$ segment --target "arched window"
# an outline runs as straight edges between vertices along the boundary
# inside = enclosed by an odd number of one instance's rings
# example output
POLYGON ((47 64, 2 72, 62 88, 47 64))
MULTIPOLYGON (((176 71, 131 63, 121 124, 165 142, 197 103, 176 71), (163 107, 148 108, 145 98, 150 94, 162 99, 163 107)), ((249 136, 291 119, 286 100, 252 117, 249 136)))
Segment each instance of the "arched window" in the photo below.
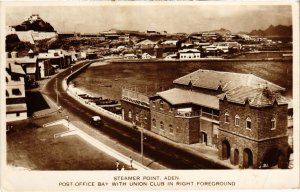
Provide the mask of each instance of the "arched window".
POLYGON ((277 129, 276 128, 276 119, 273 117, 271 120, 271 130, 277 129))
POLYGON ((229 123, 229 113, 227 111, 225 114, 225 123, 229 123))
POLYGON ((128 115, 129 118, 132 118, 132 114, 131 110, 129 110, 128 115))
POLYGON ((173 133, 173 127, 170 123, 169 128, 169 132, 172 133, 173 133))
POLYGON ((160 127, 163 131, 164 129, 164 124, 161 120, 160 125, 160 127))
POLYGON ((247 129, 251 129, 251 121, 250 117, 247 117, 246 122, 246 127, 247 129))
POLYGON ((235 118, 235 126, 239 126, 240 124, 240 119, 239 115, 236 115, 235 118))
POLYGON ((153 118, 152 121, 153 127, 156 127, 156 119, 153 118))
POLYGON ((136 121, 139 121, 139 114, 137 112, 136 117, 136 121))

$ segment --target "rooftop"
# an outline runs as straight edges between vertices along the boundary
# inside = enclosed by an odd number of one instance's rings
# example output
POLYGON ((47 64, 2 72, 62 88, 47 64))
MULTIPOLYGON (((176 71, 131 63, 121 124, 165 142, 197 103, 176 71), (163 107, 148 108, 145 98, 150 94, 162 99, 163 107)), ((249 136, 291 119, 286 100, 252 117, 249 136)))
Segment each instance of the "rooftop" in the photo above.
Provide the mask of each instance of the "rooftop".
POLYGON ((255 107, 263 107, 272 106, 276 100, 278 105, 283 105, 288 104, 288 103, 285 97, 283 97, 280 93, 272 92, 268 87, 264 88, 258 88, 246 86, 241 86, 222 94, 218 96, 220 100, 224 100, 225 96, 228 101, 235 103, 242 104, 246 104, 244 103, 249 102, 249 105, 255 107))
POLYGON ((154 42, 148 39, 144 40, 136 44, 137 45, 156 45, 156 42, 154 42))
POLYGON ((219 110, 219 101, 217 97, 201 93, 188 90, 178 89, 179 88, 174 88, 169 90, 157 93, 157 95, 168 102, 173 105, 188 104, 193 104, 201 106, 203 106, 219 110))
POLYGON ((263 88, 267 86, 271 91, 283 91, 286 89, 273 83, 256 76, 252 74, 248 74, 228 72, 207 70, 200 69, 196 71, 179 78, 173 81, 174 84, 184 85, 189 86, 191 82, 193 87, 204 88, 214 90, 218 90, 220 86, 220 88, 225 92, 233 89, 240 86, 246 86, 259 88, 263 88))
POLYGON ((26 57, 14 58, 16 63, 25 63, 23 64, 30 63, 36 63, 37 61, 37 57, 36 56, 32 58, 27 56, 26 57))
POLYGON ((200 51, 196 49, 182 49, 184 50, 179 50, 179 53, 200 53, 200 51))
POLYGON ((14 62, 10 61, 8 61, 7 64, 7 68, 10 68, 12 73, 17 73, 18 74, 25 75, 25 73, 23 69, 20 65, 16 65, 14 62))
POLYGON ((178 41, 179 40, 167 40, 161 43, 162 44, 171 44, 176 45, 178 41))
POLYGON ((38 58, 41 59, 49 59, 56 58, 60 58, 63 56, 55 56, 54 53, 39 53, 39 54, 38 58))
POLYGON ((7 114, 9 112, 20 112, 27 111, 27 107, 25 103, 24 104, 20 104, 6 105, 6 110, 7 114))

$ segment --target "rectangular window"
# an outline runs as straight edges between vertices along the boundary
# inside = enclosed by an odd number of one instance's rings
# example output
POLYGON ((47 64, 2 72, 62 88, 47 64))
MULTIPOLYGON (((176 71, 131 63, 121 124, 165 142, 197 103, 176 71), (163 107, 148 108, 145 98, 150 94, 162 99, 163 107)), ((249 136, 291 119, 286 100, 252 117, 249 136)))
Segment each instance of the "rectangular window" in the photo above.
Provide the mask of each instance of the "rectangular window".
POLYGON ((276 129, 276 119, 274 117, 271 121, 271 130, 272 130, 276 129))
POLYGON ((19 117, 20 115, 19 111, 18 113, 17 111, 16 116, 19 117))
POLYGON ((12 94, 15 95, 21 95, 22 94, 20 90, 18 89, 12 89, 12 94))
POLYGON ((239 126, 240 122, 240 118, 237 114, 235 117, 235 126, 239 126))
POLYGON ((227 111, 225 114, 225 123, 229 123, 229 113, 227 111))

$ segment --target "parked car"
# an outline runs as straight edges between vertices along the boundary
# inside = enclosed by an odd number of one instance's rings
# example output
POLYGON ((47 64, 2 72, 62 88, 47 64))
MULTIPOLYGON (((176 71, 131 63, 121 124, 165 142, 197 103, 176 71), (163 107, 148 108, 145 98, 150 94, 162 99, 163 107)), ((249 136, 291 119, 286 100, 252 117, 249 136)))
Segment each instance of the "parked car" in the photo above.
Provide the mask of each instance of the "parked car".
POLYGON ((90 120, 90 124, 91 124, 95 126, 99 126, 103 124, 100 116, 92 116, 90 120))

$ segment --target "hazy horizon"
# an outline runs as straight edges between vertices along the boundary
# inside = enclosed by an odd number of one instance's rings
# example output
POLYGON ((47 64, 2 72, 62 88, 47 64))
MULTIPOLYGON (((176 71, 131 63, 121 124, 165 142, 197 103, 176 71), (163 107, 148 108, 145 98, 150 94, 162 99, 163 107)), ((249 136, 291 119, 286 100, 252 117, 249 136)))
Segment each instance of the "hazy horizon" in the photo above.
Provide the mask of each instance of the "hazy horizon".
POLYGON ((255 29, 260 29, 265 30, 271 25, 285 25, 287 26, 292 25, 292 10, 290 5, 211 5, 198 4, 196 5, 115 5, 111 6, 107 5, 83 6, 6 6, 6 26, 12 26, 17 25, 28 19, 33 14, 39 14, 42 19, 52 25, 57 32, 70 32, 93 33, 104 31, 111 29, 146 31, 148 30, 163 31, 170 33, 184 32, 189 33, 203 31, 217 30, 224 27, 232 32, 250 32, 255 29))

